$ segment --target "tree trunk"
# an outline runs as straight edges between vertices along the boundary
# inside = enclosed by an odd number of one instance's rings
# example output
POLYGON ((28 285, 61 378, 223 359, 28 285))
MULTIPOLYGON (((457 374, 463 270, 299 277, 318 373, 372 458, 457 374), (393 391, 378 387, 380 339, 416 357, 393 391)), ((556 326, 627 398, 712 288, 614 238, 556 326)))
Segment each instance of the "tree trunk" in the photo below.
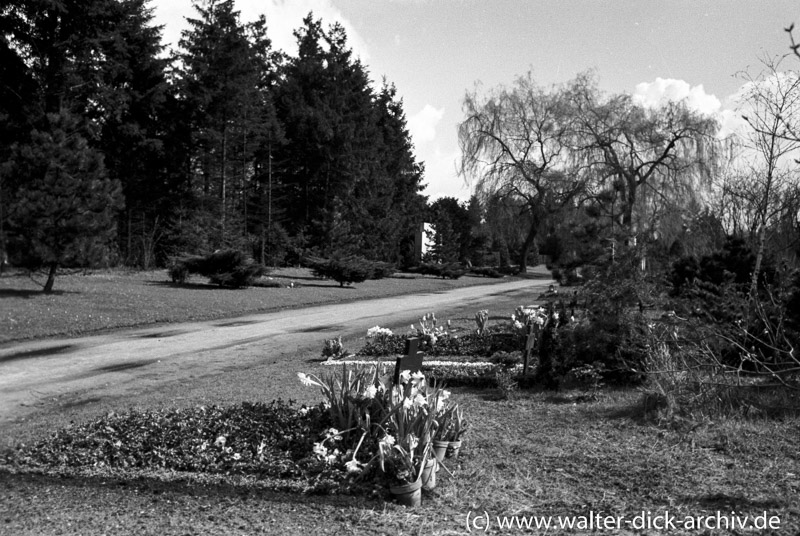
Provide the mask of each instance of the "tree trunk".
POLYGON ((538 222, 535 217, 532 221, 531 225, 525 240, 521 248, 518 264, 519 264, 519 271, 524 274, 527 270, 527 258, 532 246, 533 246, 538 230, 538 222))
POLYGON ((53 262, 50 264, 48 278, 43 290, 44 293, 47 294, 51 293, 53 288, 56 274, 58 266, 58 262, 53 262))

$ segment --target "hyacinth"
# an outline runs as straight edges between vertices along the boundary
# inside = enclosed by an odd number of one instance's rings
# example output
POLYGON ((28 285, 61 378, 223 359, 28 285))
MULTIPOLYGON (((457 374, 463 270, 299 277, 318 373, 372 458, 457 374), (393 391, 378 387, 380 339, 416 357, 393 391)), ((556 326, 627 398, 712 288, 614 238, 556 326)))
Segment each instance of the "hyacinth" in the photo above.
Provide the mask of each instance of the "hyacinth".
POLYGON ((301 372, 298 372, 297 375, 303 385, 308 386, 320 386, 320 384, 311 377, 311 376, 301 372))

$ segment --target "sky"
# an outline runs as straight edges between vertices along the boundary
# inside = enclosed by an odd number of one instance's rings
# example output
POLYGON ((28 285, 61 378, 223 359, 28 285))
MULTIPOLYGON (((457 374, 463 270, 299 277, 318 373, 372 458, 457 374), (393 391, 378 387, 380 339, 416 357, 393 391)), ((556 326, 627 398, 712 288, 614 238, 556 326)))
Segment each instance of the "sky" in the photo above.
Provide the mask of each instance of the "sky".
MULTIPOLYGON (((601 90, 611 93, 629 93, 647 104, 664 98, 685 99, 703 113, 717 114, 724 125, 736 125, 735 96, 744 82, 742 73, 758 74, 762 69, 761 58, 789 53, 790 40, 784 29, 795 21, 800 29, 800 4, 795 0, 334 0, 236 0, 236 5, 245 23, 264 13, 273 47, 295 55, 297 48, 292 32, 302 24, 302 20, 310 11, 327 26, 337 21, 345 28, 350 46, 366 66, 377 88, 384 78, 395 86, 403 104, 417 159, 425 164, 426 195, 432 200, 446 195, 467 201, 472 191, 469 182, 457 175, 458 147, 457 126, 463 119, 462 104, 465 94, 479 86, 482 92, 513 83, 516 77, 530 71, 539 84, 546 85, 563 83, 589 69, 595 70, 601 90)), ((175 47, 185 26, 185 17, 195 16, 191 0, 151 0, 156 24, 163 25, 164 42, 175 47)), ((787 67, 800 70, 800 58, 786 59, 787 67)))

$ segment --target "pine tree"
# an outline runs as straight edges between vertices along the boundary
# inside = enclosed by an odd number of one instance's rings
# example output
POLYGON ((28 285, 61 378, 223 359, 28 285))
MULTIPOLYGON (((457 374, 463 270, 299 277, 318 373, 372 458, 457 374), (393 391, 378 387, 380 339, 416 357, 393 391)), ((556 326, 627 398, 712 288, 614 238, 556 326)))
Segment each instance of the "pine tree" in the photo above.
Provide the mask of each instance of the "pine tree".
POLYGON ((91 148, 80 132, 79 121, 66 113, 48 115, 48 129, 32 131, 29 143, 18 144, 13 147, 10 160, 4 166, 3 172, 21 177, 22 181, 9 212, 9 222, 13 235, 17 262, 30 268, 47 267, 48 278, 44 288, 45 293, 51 293, 59 266, 98 262, 115 233, 114 216, 122 201, 119 184, 107 179, 102 157, 97 150, 91 148))

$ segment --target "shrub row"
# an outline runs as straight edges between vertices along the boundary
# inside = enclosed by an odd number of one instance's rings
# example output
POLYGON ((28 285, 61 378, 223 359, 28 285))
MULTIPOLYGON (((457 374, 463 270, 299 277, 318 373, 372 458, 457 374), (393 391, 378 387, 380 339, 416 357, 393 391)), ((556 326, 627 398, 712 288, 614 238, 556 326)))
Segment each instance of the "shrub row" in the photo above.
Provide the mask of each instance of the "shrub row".
POLYGON ((408 272, 424 275, 430 275, 447 279, 458 279, 466 273, 466 269, 457 263, 440 264, 436 263, 423 263, 417 266, 407 269, 408 272))

